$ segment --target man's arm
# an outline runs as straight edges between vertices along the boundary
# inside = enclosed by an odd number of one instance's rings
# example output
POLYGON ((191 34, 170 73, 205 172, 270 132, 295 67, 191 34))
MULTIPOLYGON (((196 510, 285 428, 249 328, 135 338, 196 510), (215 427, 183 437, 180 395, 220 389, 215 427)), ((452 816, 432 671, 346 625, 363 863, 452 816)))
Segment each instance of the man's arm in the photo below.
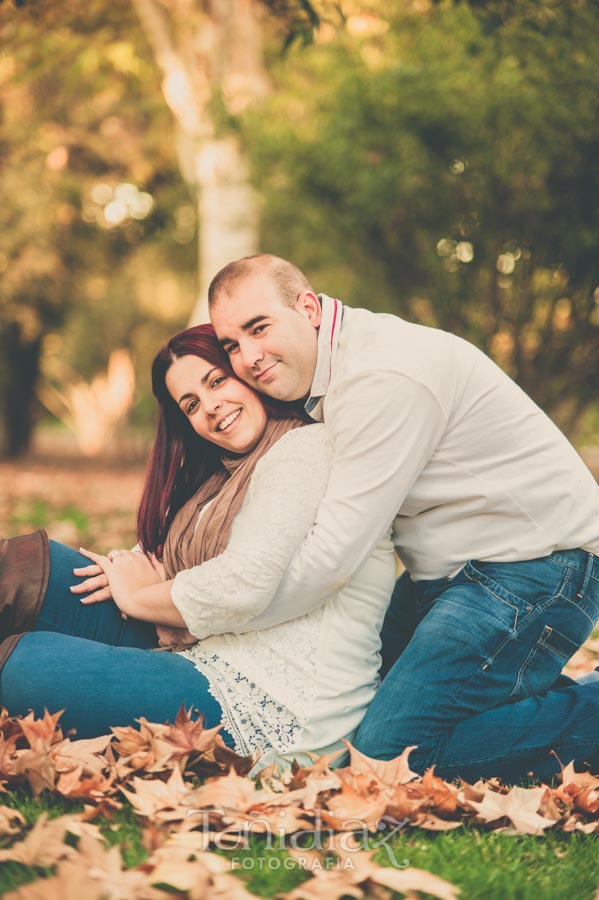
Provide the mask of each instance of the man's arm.
POLYGON ((232 629, 240 632, 265 628, 312 611, 346 583, 365 561, 386 533, 414 482, 434 452, 446 428, 446 417, 438 401, 427 387, 402 375, 376 371, 352 378, 338 388, 327 409, 326 427, 333 449, 333 467, 327 490, 319 506, 315 523, 288 567, 271 604, 244 626, 232 629))

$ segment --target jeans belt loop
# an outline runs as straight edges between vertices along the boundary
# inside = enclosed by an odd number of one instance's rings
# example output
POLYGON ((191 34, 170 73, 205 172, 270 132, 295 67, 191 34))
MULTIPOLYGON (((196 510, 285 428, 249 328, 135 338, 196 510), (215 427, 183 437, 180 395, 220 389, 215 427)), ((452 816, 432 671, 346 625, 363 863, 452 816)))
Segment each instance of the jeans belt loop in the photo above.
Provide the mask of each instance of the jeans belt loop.
POLYGON ((582 599, 590 580, 595 558, 591 553, 585 551, 586 555, 586 564, 581 586, 577 594, 577 599, 582 599))

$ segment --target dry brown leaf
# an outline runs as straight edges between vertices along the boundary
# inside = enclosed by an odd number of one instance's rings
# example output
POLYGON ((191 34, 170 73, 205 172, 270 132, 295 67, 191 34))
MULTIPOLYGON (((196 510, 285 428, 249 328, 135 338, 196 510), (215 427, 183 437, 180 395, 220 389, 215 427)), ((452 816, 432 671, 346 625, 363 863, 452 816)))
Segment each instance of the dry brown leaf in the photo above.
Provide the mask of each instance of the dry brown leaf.
POLYGON ((99 771, 87 776, 85 775, 83 764, 68 772, 64 772, 59 776, 55 786, 56 792, 64 796, 75 798, 101 799, 105 793, 112 787, 116 772, 107 777, 99 771))
POLYGON ((219 777, 210 777, 205 784, 195 790, 190 797, 190 804, 196 809, 200 810, 210 807, 223 810, 232 809, 241 812, 245 812, 257 802, 258 794, 254 782, 247 778, 238 775, 233 768, 228 773, 219 777))
POLYGON ((89 878, 84 867, 77 864, 71 865, 64 863, 59 866, 55 876, 28 883, 4 895, 4 900, 83 900, 105 900, 106 896, 103 886, 89 878))
POLYGON ((369 875, 369 879, 377 884, 383 885, 390 888, 394 891, 405 893, 415 891, 429 894, 442 900, 457 900, 460 890, 444 879, 424 870, 411 867, 401 870, 388 867, 379 867, 369 875))
POLYGON ((446 782, 440 778, 434 775, 434 766, 426 770, 422 778, 422 786, 428 794, 436 812, 441 813, 452 814, 456 811, 458 804, 458 788, 454 785, 446 782))
POLYGON ((167 782, 156 779, 147 780, 138 777, 132 778, 131 785, 135 790, 129 790, 121 786, 120 789, 138 814, 151 818, 156 818, 163 821, 174 821, 186 818, 189 814, 192 791, 184 782, 179 768, 174 768, 167 782))
POLYGON ((453 830, 462 826, 463 822, 459 820, 450 820, 442 818, 430 812, 418 813, 410 822, 410 826, 417 827, 430 831, 444 831, 453 830))
POLYGON ((2 805, 0 808, 0 836, 14 834, 22 831, 26 824, 26 821, 20 812, 7 806, 2 805))
POLYGON ((167 725, 157 726, 142 717, 139 720, 140 725, 139 729, 132 726, 115 727, 111 729, 116 739, 114 746, 119 758, 116 764, 119 777, 126 778, 134 771, 159 772, 167 770, 172 767, 168 765, 173 748, 171 744, 163 739, 164 735, 168 729, 167 725))
POLYGON ((25 737, 32 748, 48 747, 48 749, 55 744, 63 741, 63 734, 57 722, 65 710, 61 710, 51 715, 46 708, 42 718, 36 719, 33 710, 24 717, 17 719, 19 725, 22 733, 25 737))
POLYGON ((67 831, 66 823, 60 819, 48 821, 47 814, 43 812, 27 836, 7 849, 0 850, 0 861, 6 861, 10 860, 22 863, 23 865, 49 867, 54 865, 60 860, 73 855, 75 850, 64 843, 64 838, 67 831))
POLYGON ((492 823, 504 818, 508 818, 518 832, 529 834, 538 834, 555 824, 554 820, 540 816, 538 812, 546 789, 542 787, 536 788, 524 788, 516 786, 506 794, 502 794, 489 790, 485 792, 482 802, 468 801, 470 806, 475 810, 479 819, 487 823, 492 823))
POLYGON ((408 747, 397 757, 391 760, 378 760, 372 759, 362 754, 348 742, 344 741, 350 750, 350 768, 353 774, 364 773, 373 779, 389 792, 393 792, 397 784, 404 784, 418 777, 417 773, 410 770, 408 763, 408 759, 415 746, 408 747))
POLYGON ((343 872, 336 869, 329 870, 321 869, 313 869, 314 876, 288 893, 281 895, 286 900, 338 900, 347 896, 357 898, 357 900, 365 896, 363 890, 355 884, 350 883, 343 872))
POLYGON ((18 750, 14 762, 14 775, 26 780, 30 786, 35 798, 45 789, 54 790, 56 774, 52 760, 47 750, 43 749, 32 749, 18 750))
POLYGON ((376 791, 369 795, 357 791, 349 782, 347 770, 339 770, 338 774, 343 786, 342 791, 329 798, 327 802, 327 809, 322 808, 321 815, 324 823, 338 830, 349 831, 356 830, 365 826, 371 831, 375 831, 381 818, 384 814, 387 806, 387 801, 383 793, 376 791))

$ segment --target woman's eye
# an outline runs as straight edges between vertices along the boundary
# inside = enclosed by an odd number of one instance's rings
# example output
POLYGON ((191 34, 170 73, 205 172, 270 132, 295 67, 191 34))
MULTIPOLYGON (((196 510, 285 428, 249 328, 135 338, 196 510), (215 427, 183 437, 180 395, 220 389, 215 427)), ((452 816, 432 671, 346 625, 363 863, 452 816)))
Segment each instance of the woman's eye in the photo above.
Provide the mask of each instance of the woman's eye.
POLYGON ((198 405, 198 401, 196 400, 191 400, 186 409, 186 413, 188 416, 191 415, 198 405))
POLYGON ((214 379, 212 383, 212 387, 216 387, 218 386, 226 380, 226 375, 221 375, 223 376, 218 376, 214 379))

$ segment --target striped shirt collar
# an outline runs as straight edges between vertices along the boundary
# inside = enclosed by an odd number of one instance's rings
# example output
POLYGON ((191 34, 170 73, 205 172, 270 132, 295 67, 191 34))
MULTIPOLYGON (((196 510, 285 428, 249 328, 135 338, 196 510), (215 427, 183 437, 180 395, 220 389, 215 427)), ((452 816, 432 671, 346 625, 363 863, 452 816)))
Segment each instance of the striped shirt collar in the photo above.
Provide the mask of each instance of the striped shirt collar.
POLYGON ((343 305, 339 300, 331 298, 324 294, 318 295, 322 310, 322 316, 318 335, 317 360, 309 397, 305 404, 305 411, 314 418, 322 418, 315 409, 326 394, 332 373, 338 344, 343 314, 343 305))

